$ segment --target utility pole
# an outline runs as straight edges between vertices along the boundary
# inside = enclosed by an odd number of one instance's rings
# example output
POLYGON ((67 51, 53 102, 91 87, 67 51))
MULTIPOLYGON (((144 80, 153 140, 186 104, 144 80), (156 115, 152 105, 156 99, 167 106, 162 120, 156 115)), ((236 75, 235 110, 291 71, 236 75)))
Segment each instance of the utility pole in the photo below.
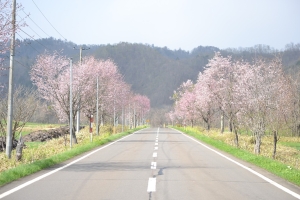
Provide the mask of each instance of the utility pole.
POLYGON ((114 91, 114 98, 113 96, 114 100, 114 103, 113 101, 114 105, 114 112, 113 119, 114 117, 113 121, 114 125, 113 126, 113 132, 115 135, 115 131, 116 127, 115 128, 116 123, 115 120, 116 116, 115 103, 115 88, 114 91))
POLYGON ((134 104, 134 117, 133 115, 134 119, 134 128, 136 128, 136 114, 135 105, 135 101, 134 104))
MULTIPOLYGON (((79 98, 77 111, 77 115, 76 119, 77 119, 76 129, 76 133, 78 133, 80 129, 80 105, 81 101, 80 94, 80 88, 77 90, 79 90, 78 92, 79 98)), ((82 51, 84 50, 88 50, 91 48, 83 48, 82 46, 79 48, 80 52, 80 59, 79 57, 80 67, 82 64, 82 51)), ((76 49, 75 47, 72 49, 76 49)))
POLYGON ((98 123, 99 119, 99 78, 97 75, 97 94, 96 105, 97 103, 96 107, 97 111, 96 116, 96 134, 99 135, 99 123, 98 125, 99 121, 98 123))
POLYGON ((73 76, 72 71, 72 58, 70 58, 70 121, 69 125, 70 139, 70 148, 72 148, 72 139, 73 125, 72 106, 73 106, 72 103, 72 81, 73 77, 71 76, 73 76))
POLYGON ((13 0, 12 17, 12 31, 13 31, 11 39, 10 54, 10 58, 9 77, 9 81, 8 100, 8 104, 7 123, 7 127, 6 146, 6 154, 9 159, 11 158, 12 144, 12 130, 13 110, 13 71, 14 61, 15 41, 15 35, 16 7, 16 0, 13 0))
MULTIPOLYGON (((77 111, 77 120, 76 133, 79 133, 80 127, 80 105, 81 101, 80 94, 80 88, 78 92, 79 94, 78 108, 77 111)), ((80 47, 80 58, 79 63, 80 61, 80 68, 82 64, 82 47, 80 47)))

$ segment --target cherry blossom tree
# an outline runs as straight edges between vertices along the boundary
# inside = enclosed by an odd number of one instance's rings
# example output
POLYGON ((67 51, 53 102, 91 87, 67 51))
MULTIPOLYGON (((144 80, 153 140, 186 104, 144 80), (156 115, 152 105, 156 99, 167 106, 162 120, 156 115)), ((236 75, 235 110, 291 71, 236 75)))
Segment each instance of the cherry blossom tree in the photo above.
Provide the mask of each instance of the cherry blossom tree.
POLYGON ((195 97, 196 95, 195 109, 199 112, 197 112, 200 116, 207 126, 207 130, 210 130, 213 115, 217 112, 218 108, 218 104, 216 103, 215 98, 213 93, 213 89, 214 85, 209 82, 209 76, 199 73, 198 77, 197 82, 195 85, 195 97))
MULTIPOLYGON (((92 57, 87 57, 82 60, 81 66, 78 62, 73 65, 72 100, 72 119, 74 123, 80 99, 80 105, 83 112, 89 118, 96 113, 97 107, 96 101, 97 97, 97 78, 99 81, 99 85, 98 89, 99 97, 99 101, 100 119, 102 123, 106 116, 112 118, 114 122, 119 119, 124 107, 129 102, 130 89, 129 85, 125 83, 122 76, 118 71, 117 67, 112 60, 99 60, 92 57)), ((33 82, 37 87, 40 94, 52 107, 61 121, 69 120, 70 112, 69 104, 70 100, 70 87, 69 82, 70 78, 69 65, 69 60, 59 52, 54 52, 53 54, 46 52, 37 58, 36 62, 31 71, 31 78, 33 82)), ((150 108, 150 102, 148 98, 140 95, 137 99, 138 113, 141 118, 150 108)), ((73 139, 76 143, 76 136, 73 130, 73 139)))
POLYGON ((174 112, 178 119, 182 120, 185 125, 187 121, 188 122, 191 122, 192 126, 193 126, 196 116, 195 107, 195 102, 194 85, 192 81, 188 80, 180 85, 180 87, 175 91, 174 92, 172 99, 175 101, 174 106, 175 112, 174 112))
MULTIPOLYGON (((210 60, 204 73, 205 76, 208 76, 207 81, 211 88, 210 90, 213 94, 213 97, 218 104, 221 112, 221 119, 224 120, 223 114, 228 118, 229 122, 229 127, 230 131, 235 133, 235 142, 238 147, 238 126, 237 115, 240 109, 239 82, 241 76, 244 72, 242 71, 246 68, 248 68, 249 64, 245 62, 239 61, 233 62, 231 56, 223 57, 218 51, 214 57, 210 60)), ((225 129, 221 126, 221 133, 225 129)), ((220 123, 224 125, 224 122, 220 123)))
POLYGON ((298 73, 294 73, 292 77, 290 77, 290 82, 292 93, 292 103, 291 120, 291 127, 293 135, 298 136, 300 136, 300 70, 298 73))
MULTIPOLYGON (((26 24, 25 19, 21 19, 21 20, 16 22, 15 26, 15 30, 13 30, 12 23, 12 1, 8 0, 5 0, 0 2, 0 54, 6 53, 9 49, 10 48, 8 44, 9 41, 13 32, 14 31, 18 32, 22 26, 23 27, 27 25, 26 24)), ((16 12, 17 12, 23 9, 22 5, 21 4, 17 4, 16 7, 16 12)))
POLYGON ((127 106, 126 106, 128 109, 127 117, 129 120, 130 125, 131 127, 135 127, 141 125, 143 125, 145 122, 145 118, 148 113, 149 113, 150 109, 150 102, 149 98, 143 95, 138 94, 134 94, 132 93, 129 97, 129 98, 127 102, 127 106))
MULTIPOLYGON (((8 0, 3 0, 5 1, 0 1, 0 54, 5 54, 10 48, 9 42, 11 38, 11 36, 14 31, 16 32, 20 31, 21 28, 27 26, 25 20, 26 17, 15 23, 15 30, 13 30, 12 21, 12 1, 8 0)), ((3 66, 3 61, 6 60, 2 57, 0 57, 0 72, 6 69, 3 66)), ((17 3, 16 8, 16 12, 17 12, 23 9, 22 5, 17 3)))
MULTIPOLYGON (((282 65, 279 59, 274 59, 270 61, 262 60, 258 60, 252 65, 250 65, 244 73, 240 80, 240 93, 242 105, 241 107, 240 118, 241 122, 251 130, 255 138, 254 153, 259 154, 260 152, 261 138, 265 133, 267 128, 272 126, 270 124, 278 124, 280 117, 283 117, 287 115, 288 109, 286 109, 289 104, 286 105, 291 94, 282 70, 282 65)), ((277 138, 278 126, 273 128, 274 134, 274 138, 277 138)))
POLYGON ((170 113, 172 119, 176 118, 184 120, 196 120, 199 116, 206 123, 209 130, 213 114, 219 111, 228 118, 230 130, 234 132, 236 145, 238 146, 238 130, 240 126, 247 127, 252 131, 255 141, 254 152, 259 155, 262 136, 268 131, 272 132, 274 138, 273 157, 275 159, 276 151, 276 145, 279 138, 278 132, 288 125, 289 121, 293 121, 294 130, 299 130, 299 112, 300 108, 299 99, 299 81, 294 81, 298 79, 288 79, 282 69, 281 59, 276 57, 270 60, 262 59, 251 62, 237 61, 233 61, 230 56, 223 57, 218 51, 213 58, 209 61, 203 73, 199 74, 197 81, 195 85, 190 81, 184 83, 174 92, 173 99, 175 101, 174 108, 174 112, 170 113))
MULTIPOLYGON (((55 52, 51 55, 48 51, 43 54, 38 56, 34 65, 33 65, 30 73, 32 82, 37 86, 37 89, 40 94, 42 98, 49 102, 52 108, 56 113, 60 121, 66 121, 70 115, 69 102, 70 102, 69 89, 70 88, 69 83, 70 78, 69 75, 69 61, 66 57, 61 55, 61 52, 55 52)), ((72 100, 73 104, 73 110, 72 117, 74 121, 77 110, 78 95, 74 95, 72 100)), ((72 139, 75 144, 77 141, 74 130, 72 132, 72 139)), ((78 94, 75 91, 74 94, 78 94)))

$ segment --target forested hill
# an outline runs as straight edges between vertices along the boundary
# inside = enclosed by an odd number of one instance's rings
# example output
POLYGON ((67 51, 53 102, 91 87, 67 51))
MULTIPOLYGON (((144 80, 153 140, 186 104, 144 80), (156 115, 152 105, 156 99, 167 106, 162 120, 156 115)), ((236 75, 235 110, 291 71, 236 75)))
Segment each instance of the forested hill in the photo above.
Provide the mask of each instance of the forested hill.
MULTIPOLYGON (((170 97, 183 81, 190 79, 196 81, 199 72, 203 70, 209 59, 213 57, 215 51, 221 51, 223 55, 231 55, 235 58, 241 58, 245 60, 251 60, 255 57, 272 57, 276 51, 265 45, 258 45, 252 48, 245 48, 221 50, 215 47, 206 47, 200 46, 189 52, 182 50, 171 50, 166 47, 161 48, 151 45, 124 43, 120 43, 113 45, 89 45, 89 50, 83 51, 83 56, 92 55, 100 59, 112 59, 117 65, 126 82, 132 85, 133 91, 150 97, 152 107, 159 107, 172 104, 170 97)), ((20 41, 20 45, 16 48, 15 61, 15 72, 14 76, 16 84, 20 84, 28 86, 32 85, 30 80, 29 73, 30 68, 34 63, 37 55, 43 53, 46 49, 51 52, 55 50, 60 52, 62 49, 64 54, 73 58, 75 62, 79 60, 79 46, 71 42, 65 42, 60 40, 56 40, 52 38, 44 39, 20 41)), ((284 51, 275 54, 282 56, 284 63, 288 69, 296 69, 300 68, 300 45, 289 44, 284 51)), ((1 82, 7 82, 7 76, 1 76, 1 82)))

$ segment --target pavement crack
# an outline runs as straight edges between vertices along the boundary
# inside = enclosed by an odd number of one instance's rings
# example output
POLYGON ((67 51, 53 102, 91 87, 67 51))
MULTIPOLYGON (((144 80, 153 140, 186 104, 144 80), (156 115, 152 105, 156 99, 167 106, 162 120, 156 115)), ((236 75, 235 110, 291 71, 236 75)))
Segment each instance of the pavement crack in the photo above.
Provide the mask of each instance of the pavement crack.
POLYGON ((166 167, 162 168, 161 167, 159 171, 158 172, 158 177, 160 175, 164 175, 163 172, 163 171, 166 167))
POLYGON ((149 200, 151 200, 152 196, 152 192, 149 192, 149 200))

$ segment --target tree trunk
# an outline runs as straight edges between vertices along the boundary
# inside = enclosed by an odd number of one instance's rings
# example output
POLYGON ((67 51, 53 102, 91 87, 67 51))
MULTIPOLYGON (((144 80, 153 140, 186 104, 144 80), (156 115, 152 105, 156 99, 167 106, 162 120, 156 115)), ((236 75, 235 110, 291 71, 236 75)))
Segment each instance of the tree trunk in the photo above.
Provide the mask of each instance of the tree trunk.
POLYGON ((75 132, 75 126, 73 126, 72 129, 72 143, 74 144, 78 144, 75 132))
POLYGON ((100 117, 100 122, 101 120, 100 124, 103 128, 104 125, 103 114, 101 114, 100 117))
POLYGON ((21 134, 20 133, 20 137, 19 140, 17 144, 16 151, 16 160, 19 161, 22 159, 22 150, 24 146, 24 142, 23 142, 21 134))
POLYGON ((229 127, 229 131, 232 132, 233 132, 232 122, 230 118, 229 117, 228 123, 229 127))
POLYGON ((272 156, 274 160, 276 157, 276 155, 277 143, 279 139, 278 136, 278 132, 277 131, 273 131, 274 144, 273 149, 273 156, 272 156))
POLYGON ((224 112, 221 112, 221 134, 225 133, 224 132, 224 112))
POLYGON ((233 127, 235 136, 235 142, 234 140, 236 147, 239 147, 239 140, 238 133, 237 129, 233 123, 233 127))
POLYGON ((255 146, 254 150, 255 154, 260 154, 261 139, 261 137, 259 133, 257 131, 255 134, 255 146))

